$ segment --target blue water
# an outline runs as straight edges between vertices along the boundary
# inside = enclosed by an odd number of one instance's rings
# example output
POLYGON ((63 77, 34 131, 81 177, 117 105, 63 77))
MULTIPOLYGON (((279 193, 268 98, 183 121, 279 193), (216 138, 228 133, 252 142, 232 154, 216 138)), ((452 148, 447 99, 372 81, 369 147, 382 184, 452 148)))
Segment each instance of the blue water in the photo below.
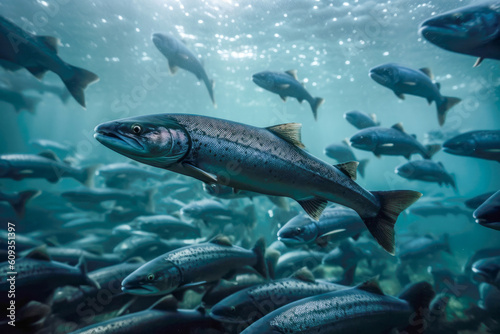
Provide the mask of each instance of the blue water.
MULTIPOLYGON (((67 62, 99 74, 100 80, 85 91, 87 106, 85 111, 72 98, 66 106, 53 95, 45 94, 34 115, 26 112, 15 113, 11 106, 1 103, 0 153, 37 153, 29 143, 32 139, 45 138, 73 145, 80 161, 108 163, 129 161, 126 158, 104 147, 93 138, 94 127, 102 122, 130 116, 160 113, 186 113, 217 117, 261 127, 290 122, 303 123, 302 139, 311 154, 334 164, 323 152, 326 146, 352 136, 357 130, 343 119, 343 113, 354 109, 376 114, 383 127, 401 122, 407 132, 423 141, 427 132, 438 129, 435 105, 429 106, 424 98, 411 96, 401 101, 389 90, 379 85, 368 76, 369 69, 382 63, 395 62, 414 68, 431 67, 443 95, 460 97, 463 101, 449 112, 443 131, 463 132, 482 129, 499 129, 500 70, 497 61, 487 59, 478 68, 472 68, 476 58, 445 51, 424 40, 418 33, 418 24, 431 16, 466 5, 468 1, 447 0, 417 1, 398 0, 384 1, 362 0, 350 1, 276 0, 272 1, 202 0, 171 1, 149 0, 117 1, 36 0, 3 0, 0 4, 0 14, 27 30, 39 35, 60 37, 59 56, 67 62), (175 75, 169 75, 167 61, 151 42, 153 32, 171 33, 184 41, 203 63, 209 78, 214 79, 217 108, 212 105, 204 84, 182 69, 175 75), (252 82, 252 74, 265 70, 280 71, 297 69, 298 76, 312 96, 325 98, 315 122, 308 104, 291 99, 284 103, 278 96, 260 88, 252 82)), ((449 172, 455 174, 459 193, 436 184, 405 180, 394 173, 394 168, 407 160, 402 157, 385 156, 379 159, 369 152, 354 150, 358 159, 370 159, 365 178, 358 178, 358 183, 369 190, 413 189, 423 193, 424 197, 437 196, 458 201, 500 188, 499 167, 498 162, 455 156, 440 151, 432 159, 443 163, 449 172)), ((474 223, 472 217, 456 216, 421 218, 409 215, 401 217, 396 226, 398 232, 411 231, 423 234, 449 234, 454 254, 460 264, 478 248, 498 246, 498 233, 474 223)), ((14 192, 33 187, 53 194, 77 187, 75 180, 63 180, 57 184, 50 184, 44 180, 17 181, 1 179, 2 190, 14 192)), ((60 80, 54 73, 48 73, 43 81, 60 85, 60 80)), ((258 224, 254 235, 268 232, 266 226, 258 224)), ((275 240, 275 235, 266 235, 269 242, 275 240)))

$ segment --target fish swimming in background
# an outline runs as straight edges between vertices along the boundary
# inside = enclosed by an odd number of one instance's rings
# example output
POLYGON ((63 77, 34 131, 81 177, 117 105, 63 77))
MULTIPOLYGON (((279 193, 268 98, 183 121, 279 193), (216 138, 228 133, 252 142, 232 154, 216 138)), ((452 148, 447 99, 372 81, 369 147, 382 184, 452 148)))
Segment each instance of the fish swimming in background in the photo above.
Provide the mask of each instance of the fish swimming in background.
POLYGON ((352 161, 359 161, 358 170, 359 174, 363 177, 365 176, 365 168, 369 161, 368 159, 364 159, 358 160, 350 146, 349 141, 345 138, 340 144, 336 143, 331 144, 325 148, 324 153, 329 157, 333 159, 337 160, 338 163, 346 163, 352 161))
POLYGON ((40 100, 39 98, 23 94, 0 86, 0 101, 5 102, 9 104, 13 107, 16 112, 20 112, 22 110, 26 110, 32 114, 35 113, 36 107, 40 100))
POLYGON ((379 157, 382 155, 399 155, 403 156, 409 160, 413 154, 418 154, 425 159, 431 159, 433 155, 439 151, 441 147, 439 144, 423 145, 417 141, 416 136, 406 133, 401 123, 397 123, 390 128, 374 127, 364 129, 359 131, 350 138, 351 147, 366 151, 371 151, 375 156, 379 157))
POLYGON ((85 108, 85 101, 84 90, 91 84, 99 80, 97 75, 87 70, 73 66, 63 61, 58 55, 57 45, 60 43, 57 38, 49 36, 36 36, 24 30, 10 21, 0 15, 0 65, 9 70, 17 70, 23 67, 39 79, 43 77, 47 71, 51 71, 58 75, 64 83, 71 94, 80 105, 85 108))
POLYGON ((430 105, 433 101, 436 103, 437 111, 438 121, 441 126, 445 123, 446 114, 450 109, 461 101, 461 99, 454 97, 443 96, 440 92, 441 84, 433 82, 434 78, 431 70, 427 68, 423 68, 416 70, 396 64, 390 63, 376 66, 370 70, 369 75, 372 79, 381 85, 390 89, 395 93, 397 97, 404 100, 406 94, 418 96, 425 98, 430 105))
POLYGON ((160 52, 167 58, 169 67, 171 73, 175 74, 179 67, 194 74, 198 79, 203 81, 207 89, 213 104, 216 106, 213 89, 214 87, 214 80, 209 79, 201 63, 198 59, 186 46, 183 42, 168 34, 160 33, 154 33, 152 36, 152 41, 160 52))
POLYGON ((310 104, 315 120, 317 120, 317 111, 318 109, 324 101, 324 99, 317 97, 313 98, 305 88, 298 80, 296 70, 290 70, 282 73, 266 71, 255 74, 252 77, 253 82, 262 88, 277 94, 278 94, 284 102, 287 97, 292 97, 297 99, 301 104, 304 99, 310 104))
POLYGON ((25 207, 28 201, 34 198, 42 192, 38 190, 27 190, 15 193, 7 193, 0 190, 0 202, 4 201, 9 203, 18 215, 20 217, 24 217, 25 207))
POLYGON ((459 8, 433 17, 423 22, 420 26, 419 32, 426 40, 439 47, 449 51, 479 57, 473 66, 478 67, 485 58, 500 60, 500 47, 498 41, 500 37, 499 20, 500 22, 500 1, 488 1, 459 8))
POLYGON ((456 183, 454 177, 454 175, 450 175, 446 170, 441 162, 436 162, 429 160, 416 160, 414 161, 410 161, 400 165, 395 169, 395 173, 404 178, 410 180, 417 180, 438 183, 441 187, 441 184, 447 185, 451 185, 457 191, 456 183))
POLYGON ((0 72, 0 83, 6 87, 12 90, 20 93, 26 91, 35 91, 41 94, 50 93, 56 96, 60 99, 62 103, 66 104, 70 96, 69 91, 63 86, 46 83, 38 80, 26 71, 20 71, 12 72, 8 71, 0 72))
POLYGON ((464 156, 500 162, 500 130, 478 130, 464 133, 454 137, 444 142, 443 147, 444 152, 455 155, 464 156))
POLYGON ((381 123, 377 121, 377 117, 373 113, 369 115, 363 112, 355 110, 352 111, 344 113, 344 117, 348 122, 359 130, 370 127, 379 126, 380 124, 381 123))
POLYGON ((36 155, 30 154, 12 154, 0 155, 0 178, 9 178, 17 181, 29 178, 42 178, 52 183, 58 182, 62 178, 69 177, 74 179, 87 186, 93 186, 95 167, 77 168, 59 160, 52 152, 48 151, 36 155))
POLYGON ((262 128, 210 117, 184 114, 160 114, 128 118, 101 124, 96 127, 94 137, 105 146, 123 155, 140 162, 193 177, 206 183, 219 183, 238 189, 247 190, 269 195, 294 198, 312 218, 318 220, 329 200, 354 209, 360 216, 369 230, 382 247, 390 253, 394 253, 394 228, 398 215, 420 197, 422 193, 406 190, 369 192, 355 182, 357 161, 334 166, 326 163, 307 153, 303 148, 300 132, 301 124, 294 123, 262 128), (237 168, 240 172, 227 174, 237 168))

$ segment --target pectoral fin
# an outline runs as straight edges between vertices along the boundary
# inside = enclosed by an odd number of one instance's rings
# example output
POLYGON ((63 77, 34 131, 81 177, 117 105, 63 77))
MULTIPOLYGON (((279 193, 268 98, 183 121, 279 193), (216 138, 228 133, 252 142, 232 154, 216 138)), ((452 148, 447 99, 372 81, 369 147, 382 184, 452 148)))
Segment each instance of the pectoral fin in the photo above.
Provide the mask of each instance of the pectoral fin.
POLYGON ((479 57, 474 64, 473 67, 477 67, 481 64, 484 59, 485 58, 479 57))
POLYGON ((171 74, 174 75, 178 70, 178 68, 173 62, 169 61, 169 69, 171 74))
POLYGON ((189 163, 183 163, 182 166, 190 172, 191 176, 192 176, 204 182, 209 183, 217 183, 218 181, 217 176, 213 174, 207 172, 189 163))
POLYGON ((280 97, 285 103, 287 99, 287 96, 281 95, 280 96, 280 97))
POLYGON ((403 93, 395 92, 394 92, 397 97, 402 100, 405 100, 405 95, 403 93))

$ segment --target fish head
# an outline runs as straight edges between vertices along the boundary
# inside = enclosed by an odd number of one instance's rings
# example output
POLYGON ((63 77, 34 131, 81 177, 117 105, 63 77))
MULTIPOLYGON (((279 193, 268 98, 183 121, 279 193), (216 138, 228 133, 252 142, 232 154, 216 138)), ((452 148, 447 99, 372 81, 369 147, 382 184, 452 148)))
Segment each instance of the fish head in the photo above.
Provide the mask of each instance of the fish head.
POLYGON ((478 224, 489 227, 494 228, 500 224, 500 190, 490 197, 483 203, 474 211, 473 216, 478 224))
POLYGON ((189 135, 185 128, 172 119, 159 115, 150 115, 130 118, 103 123, 96 127, 94 137, 103 145, 125 156, 137 161, 153 166, 168 169, 168 167, 180 162, 191 148, 191 140, 189 135))
POLYGON ((398 66, 394 64, 388 63, 390 64, 384 64, 370 69, 369 75, 373 80, 382 85, 389 88, 393 88, 400 80, 400 76, 398 66))
POLYGON ((420 25, 419 32, 422 36, 430 42, 444 49, 457 52, 472 50, 485 44, 497 38, 500 31, 500 16, 497 11, 499 5, 483 6, 472 6, 460 8, 431 18, 425 21, 420 25))
POLYGON ((377 148, 378 138, 376 131, 369 129, 359 131, 350 138, 351 146, 355 148, 367 151, 373 151, 377 148))
POLYGON ((169 34, 161 33, 154 33, 151 38, 155 46, 167 57, 176 53, 179 47, 178 45, 179 41, 176 38, 169 34))
POLYGON ((181 278, 180 269, 171 262, 160 257, 143 265, 133 272, 122 281, 122 291, 126 293, 137 295, 162 295, 175 290, 181 283, 181 278))
POLYGON ((412 162, 406 162, 396 167, 395 172, 397 174, 404 178, 411 178, 415 172, 415 167, 412 162))
POLYGON ((479 282, 493 283, 499 273, 500 268, 500 264, 498 258, 492 257, 494 258, 488 258, 477 261, 472 265, 473 279, 479 282))
POLYGON ((253 75, 252 78, 253 82, 262 88, 267 89, 269 90, 273 88, 275 84, 275 80, 274 75, 272 72, 268 71, 264 71, 253 75))
POLYGON ((474 153, 477 147, 477 144, 473 137, 467 134, 463 134, 455 137, 448 140, 443 143, 443 148, 444 152, 453 154, 462 155, 469 155, 474 153))
POLYGON ((196 218, 201 216, 204 208, 203 208, 202 204, 197 202, 193 202, 189 204, 182 207, 181 212, 180 210, 182 216, 184 216, 188 218, 196 218))
POLYGON ((246 319, 247 317, 251 317, 253 312, 255 309, 253 299, 248 298, 251 293, 251 290, 247 290, 242 293, 235 293, 225 298, 216 304, 212 307, 210 313, 210 317, 218 321, 226 323, 239 323, 249 321, 252 319, 246 319))
POLYGON ((358 119, 360 116, 360 112, 358 111, 352 111, 344 113, 344 117, 350 124, 354 124, 357 123, 358 119))
POLYGON ((305 215, 300 215, 293 218, 289 221, 277 232, 278 240, 282 242, 288 246, 301 245, 309 242, 315 240, 318 233, 318 229, 316 223, 312 219, 305 215))

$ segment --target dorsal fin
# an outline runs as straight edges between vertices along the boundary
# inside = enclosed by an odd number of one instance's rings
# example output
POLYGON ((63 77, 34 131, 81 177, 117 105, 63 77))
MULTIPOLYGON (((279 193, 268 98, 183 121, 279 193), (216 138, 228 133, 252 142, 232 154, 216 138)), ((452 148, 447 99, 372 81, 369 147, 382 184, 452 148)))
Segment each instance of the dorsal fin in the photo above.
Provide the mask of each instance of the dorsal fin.
POLYGON ((362 283, 356 287, 357 289, 373 293, 375 294, 384 295, 384 294, 378 283, 378 277, 376 277, 362 283))
POLYGON ((419 70, 425 74, 432 80, 434 80, 434 76, 430 68, 424 67, 426 68, 420 68, 419 70))
POLYGON ((310 270, 306 267, 302 267, 302 268, 293 273, 290 277, 293 278, 307 282, 315 283, 315 279, 314 276, 310 270))
POLYGON ((396 123, 398 124, 394 124, 392 127, 392 128, 404 133, 405 133, 405 131, 403 127, 402 123, 396 123))
POLYGON ((47 249, 46 245, 42 245, 42 246, 37 247, 32 250, 26 255, 25 254, 25 258, 34 259, 44 261, 51 261, 51 259, 47 251, 47 249))
POLYGON ((167 296, 159 300, 150 307, 150 309, 162 310, 167 311, 177 310, 178 306, 178 301, 171 295, 167 295, 167 296))
POLYGON ((49 150, 45 151, 38 153, 39 156, 52 160, 57 161, 59 161, 59 159, 55 153, 52 151, 49 150))
POLYGON ((298 123, 285 123, 287 124, 282 124, 269 127, 265 128, 270 131, 279 137, 292 144, 300 148, 304 149, 305 145, 301 141, 301 130, 302 124, 298 123))
POLYGON ((37 40, 44 44, 46 46, 53 52, 57 54, 58 52, 58 46, 60 42, 60 41, 58 38, 50 36, 36 36, 37 40))
POLYGON ((352 180, 356 180, 357 176, 357 168, 359 164, 359 162, 355 161, 350 161, 352 162, 348 162, 335 165, 336 169, 337 168, 341 171, 347 176, 351 178, 352 180))
POLYGON ((223 235, 220 235, 216 236, 208 242, 223 246, 227 246, 231 247, 232 245, 232 244, 228 237, 223 235))
POLYGON ((298 81, 297 72, 297 70, 287 70, 289 71, 285 71, 285 73, 291 76, 296 80, 298 81))

